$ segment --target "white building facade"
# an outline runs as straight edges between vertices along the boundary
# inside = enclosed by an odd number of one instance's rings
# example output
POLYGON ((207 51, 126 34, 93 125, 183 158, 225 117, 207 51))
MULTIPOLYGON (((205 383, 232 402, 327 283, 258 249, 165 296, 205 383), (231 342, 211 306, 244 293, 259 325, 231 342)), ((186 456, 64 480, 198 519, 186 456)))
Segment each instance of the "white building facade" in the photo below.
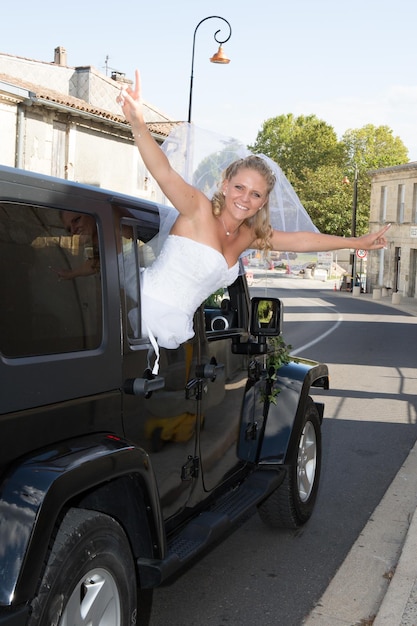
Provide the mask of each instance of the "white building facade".
MULTIPOLYGON (((116 101, 122 83, 131 83, 123 75, 115 73, 109 78, 91 67, 67 67, 65 49, 55 48, 54 62, 46 63, 0 53, 0 163, 6 165, 109 189, 158 201, 161 195, 157 186, 148 173, 133 142, 131 132, 116 101)), ((160 144, 174 126, 167 116, 145 103, 145 118, 152 133, 160 144)))
POLYGON ((388 244, 387 249, 371 253, 368 265, 368 276, 373 286, 385 287, 406 297, 417 297, 417 162, 411 162, 407 164, 383 168, 370 172, 372 182, 371 191, 370 221, 373 231, 390 222, 391 226, 387 233, 388 244))

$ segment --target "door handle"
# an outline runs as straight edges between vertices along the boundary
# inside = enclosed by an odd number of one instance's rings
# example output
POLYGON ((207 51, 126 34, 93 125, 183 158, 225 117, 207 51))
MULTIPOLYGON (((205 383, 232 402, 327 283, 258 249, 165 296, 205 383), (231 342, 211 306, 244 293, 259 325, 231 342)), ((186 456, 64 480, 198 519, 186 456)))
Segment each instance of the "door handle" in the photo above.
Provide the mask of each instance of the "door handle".
POLYGON ((152 392, 161 389, 165 387, 165 381, 164 377, 160 376, 155 376, 152 378, 139 378, 127 379, 124 384, 124 389, 125 393, 140 396, 144 396, 145 398, 149 398, 152 392))
POLYGON ((210 379, 213 383, 219 373, 224 370, 225 367, 224 364, 218 364, 215 358, 216 357, 212 357, 209 363, 197 365, 195 372, 197 378, 210 379))

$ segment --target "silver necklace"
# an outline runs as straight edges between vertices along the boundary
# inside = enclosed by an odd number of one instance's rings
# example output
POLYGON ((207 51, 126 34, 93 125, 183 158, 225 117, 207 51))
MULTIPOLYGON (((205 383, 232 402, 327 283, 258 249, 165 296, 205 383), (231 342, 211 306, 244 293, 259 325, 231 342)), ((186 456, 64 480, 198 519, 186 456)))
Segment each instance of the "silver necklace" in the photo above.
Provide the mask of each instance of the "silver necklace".
POLYGON ((239 225, 233 233, 229 233, 231 232, 227 229, 223 219, 221 215, 219 216, 223 225, 226 235, 227 236, 234 235, 239 229, 239 225))

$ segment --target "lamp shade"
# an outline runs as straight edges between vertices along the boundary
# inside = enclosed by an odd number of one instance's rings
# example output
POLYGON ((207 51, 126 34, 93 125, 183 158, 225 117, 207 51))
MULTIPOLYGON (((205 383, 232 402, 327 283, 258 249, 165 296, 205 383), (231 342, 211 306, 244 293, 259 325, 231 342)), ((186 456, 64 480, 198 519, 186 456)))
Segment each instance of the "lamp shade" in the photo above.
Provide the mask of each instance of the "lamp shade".
POLYGON ((220 45, 218 50, 210 59, 211 63, 227 64, 231 61, 230 60, 225 54, 223 49, 221 45, 220 45))

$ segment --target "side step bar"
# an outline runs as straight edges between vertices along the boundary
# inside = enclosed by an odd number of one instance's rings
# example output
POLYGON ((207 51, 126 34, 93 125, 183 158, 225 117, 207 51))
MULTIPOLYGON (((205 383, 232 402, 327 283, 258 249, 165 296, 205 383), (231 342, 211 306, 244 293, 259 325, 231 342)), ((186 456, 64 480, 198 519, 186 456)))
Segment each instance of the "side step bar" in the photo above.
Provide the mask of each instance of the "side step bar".
POLYGON ((281 483, 285 475, 285 470, 282 466, 278 471, 274 470, 255 471, 232 495, 228 492, 214 504, 210 511, 204 512, 189 522, 169 543, 166 557, 162 560, 154 559, 139 558, 137 562, 139 570, 141 588, 152 588, 158 586, 190 561, 198 554, 220 538, 247 514, 253 510, 255 506, 274 491, 281 483))

